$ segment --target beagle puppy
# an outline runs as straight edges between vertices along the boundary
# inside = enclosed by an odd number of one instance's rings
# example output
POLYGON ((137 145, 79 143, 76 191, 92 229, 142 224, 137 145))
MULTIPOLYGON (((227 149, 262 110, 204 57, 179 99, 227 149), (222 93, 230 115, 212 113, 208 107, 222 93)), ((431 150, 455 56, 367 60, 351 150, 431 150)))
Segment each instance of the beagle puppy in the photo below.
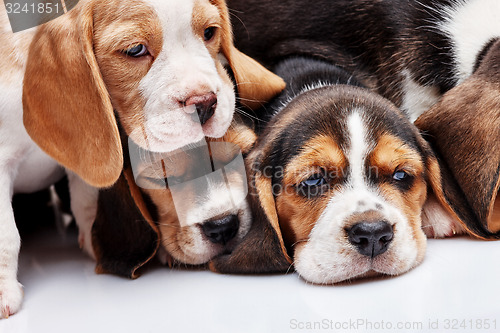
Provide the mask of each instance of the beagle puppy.
MULTIPOLYGON (((398 0, 376 1, 316 1, 304 15, 301 1, 228 0, 228 4, 238 17, 232 24, 238 47, 270 68, 283 58, 298 55, 308 56, 327 61, 348 71, 367 87, 392 101, 412 122, 421 117, 417 122, 438 156, 445 175, 460 186, 459 192, 445 194, 462 196, 462 205, 453 205, 455 212, 476 237, 497 238, 499 229, 498 215, 500 179, 500 159, 498 122, 500 112, 494 98, 498 94, 495 58, 500 37, 500 2, 496 0, 430 0, 414 1, 398 0)), ((448 230, 433 230, 434 237, 447 236, 448 230)), ((434 208, 427 213, 442 215, 434 208)))
POLYGON ((222 139, 211 139, 168 153, 158 153, 144 150, 129 140, 130 165, 126 166, 117 183, 100 191, 96 218, 92 228, 92 243, 97 263, 96 272, 119 274, 133 279, 139 276, 139 270, 156 255, 162 263, 171 266, 182 264, 201 265, 221 254, 231 252, 247 233, 251 224, 251 213, 246 197, 248 192, 244 158, 256 139, 255 133, 247 126, 235 121, 222 139))
POLYGON ((0 73, 0 316, 6 317, 18 311, 21 305, 22 289, 17 280, 17 260, 20 242, 10 203, 13 192, 30 192, 47 187, 63 176, 63 166, 69 170, 73 210, 81 231, 80 243, 90 250, 90 227, 96 213, 97 190, 89 186, 108 187, 116 182, 123 170, 124 159, 119 127, 140 147, 157 152, 169 152, 206 137, 217 138, 223 136, 232 120, 236 98, 252 109, 284 88, 282 80, 233 47, 228 11, 224 0, 125 0, 82 0, 67 13, 39 27, 12 34, 4 4, 0 4, 0 41, 2 45, 0 73))
POLYGON ((248 156, 250 191, 255 226, 232 254, 216 258, 210 265, 214 271, 235 273, 285 271, 293 265, 300 276, 311 283, 328 284, 375 275, 396 275, 406 272, 422 262, 426 247, 426 235, 433 235, 438 232, 443 236, 468 232, 480 236, 499 237, 484 229, 474 229, 462 212, 470 214, 474 211, 464 206, 459 186, 441 168, 433 151, 418 130, 394 104, 365 88, 349 73, 329 63, 311 58, 292 57, 278 63, 275 72, 288 82, 285 91, 266 108, 267 118, 253 150, 248 156))

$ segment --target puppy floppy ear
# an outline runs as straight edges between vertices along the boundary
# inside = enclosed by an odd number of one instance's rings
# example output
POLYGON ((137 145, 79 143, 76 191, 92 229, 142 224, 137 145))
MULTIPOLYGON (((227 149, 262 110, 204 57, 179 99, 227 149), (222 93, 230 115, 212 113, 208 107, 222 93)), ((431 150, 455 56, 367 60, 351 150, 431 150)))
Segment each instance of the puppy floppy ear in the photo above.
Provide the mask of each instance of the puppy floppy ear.
POLYGON ((266 168, 260 168, 262 155, 257 152, 253 151, 249 157, 251 169, 248 173, 249 181, 249 200, 253 220, 252 225, 248 233, 241 242, 231 254, 218 257, 212 260, 209 264, 210 270, 221 273, 268 273, 285 272, 290 270, 292 261, 287 252, 279 225, 274 196, 272 190, 271 177, 263 172, 266 168))
POLYGON ((458 219, 471 234, 483 238, 500 238, 500 200, 499 196, 500 178, 500 70, 497 65, 500 61, 500 42, 496 42, 485 56, 476 72, 469 78, 445 94, 439 103, 419 117, 415 123, 419 129, 423 131, 439 159, 439 166, 435 162, 431 169, 441 169, 441 177, 434 176, 431 180, 439 193, 442 188, 442 194, 437 196, 442 204, 451 209, 458 219))
POLYGON ((236 81, 240 102, 243 105, 252 109, 256 109, 260 107, 285 88, 285 83, 282 79, 265 68, 256 61, 236 49, 233 43, 232 29, 229 17, 229 13, 225 1, 221 0, 211 0, 211 3, 215 5, 218 9, 222 19, 221 30, 221 50, 233 72, 236 81))
POLYGON ((23 89, 24 125, 31 138, 49 155, 93 186, 100 187, 110 186, 117 180, 123 167, 122 148, 112 106, 93 52, 93 33, 92 2, 78 5, 70 12, 40 27, 31 44, 25 72, 23 89))
POLYGON ((139 275, 138 270, 151 260, 158 250, 160 234, 150 215, 141 192, 135 183, 131 170, 125 169, 116 183, 110 188, 101 190, 99 195, 97 215, 92 230, 92 242, 97 261, 96 273, 111 273, 137 279, 139 275))

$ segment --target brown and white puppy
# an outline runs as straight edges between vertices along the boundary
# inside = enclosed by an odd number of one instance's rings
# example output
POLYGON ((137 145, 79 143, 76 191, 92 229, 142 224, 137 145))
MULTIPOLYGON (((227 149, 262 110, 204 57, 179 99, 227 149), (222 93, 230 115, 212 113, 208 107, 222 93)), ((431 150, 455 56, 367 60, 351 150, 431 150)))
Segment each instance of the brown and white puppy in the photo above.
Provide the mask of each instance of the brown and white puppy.
POLYGON ((288 84, 287 89, 269 107, 270 118, 248 158, 250 173, 250 198, 254 212, 255 225, 241 244, 232 254, 215 259, 211 268, 221 272, 261 272, 284 271, 292 264, 301 277, 310 282, 328 284, 377 274, 394 275, 404 273, 423 261, 426 247, 426 234, 431 235, 438 231, 444 235, 468 232, 480 236, 487 232, 485 228, 478 232, 469 229, 468 219, 454 213, 461 210, 471 213, 472 209, 460 206, 462 202, 457 184, 443 176, 436 157, 417 129, 394 104, 364 88, 348 73, 326 62, 305 58, 290 58, 278 64, 276 71, 288 84), (428 213, 437 206, 439 213, 428 213))
POLYGON ((118 128, 118 121, 127 135, 145 149, 167 152, 206 137, 217 138, 223 136, 231 122, 235 106, 235 88, 224 65, 233 73, 237 86, 237 94, 243 104, 254 107, 283 88, 283 81, 234 48, 227 8, 223 0, 125 0, 81 0, 71 11, 39 27, 13 34, 11 30, 3 1, 0 5, 0 59, 0 215, 0 316, 7 317, 20 309, 23 291, 17 280, 17 264, 20 242, 10 204, 12 193, 36 191, 47 187, 63 176, 64 171, 59 164, 71 171, 72 208, 81 231, 80 241, 90 253, 90 227, 96 213, 97 191, 84 183, 99 187, 111 186, 119 177, 124 165, 123 149, 118 128))
POLYGON ((207 137, 222 137, 231 123, 235 102, 234 86, 223 64, 229 64, 234 74, 240 99, 254 105, 271 97, 284 87, 281 80, 235 49, 233 45, 227 8, 222 0, 158 1, 153 0, 101 1, 81 1, 72 11, 40 27, 33 37, 27 60, 23 86, 24 125, 33 140, 56 160, 79 175, 89 184, 100 187, 112 185, 122 170, 123 160, 115 113, 127 135, 142 148, 160 152, 168 152, 207 137), (199 122, 193 121, 191 105, 199 115, 199 122))
POLYGON ((130 165, 126 167, 118 182, 111 187, 100 192, 96 219, 92 228, 93 248, 96 256, 98 273, 112 273, 134 278, 138 277, 138 269, 148 262, 156 254, 163 263, 167 263, 171 266, 179 264, 199 265, 204 264, 218 255, 231 252, 247 233, 251 224, 251 214, 247 199, 247 180, 243 156, 250 150, 256 138, 254 132, 245 125, 234 122, 226 135, 221 139, 212 139, 168 153, 159 154, 145 151, 129 140, 130 165))

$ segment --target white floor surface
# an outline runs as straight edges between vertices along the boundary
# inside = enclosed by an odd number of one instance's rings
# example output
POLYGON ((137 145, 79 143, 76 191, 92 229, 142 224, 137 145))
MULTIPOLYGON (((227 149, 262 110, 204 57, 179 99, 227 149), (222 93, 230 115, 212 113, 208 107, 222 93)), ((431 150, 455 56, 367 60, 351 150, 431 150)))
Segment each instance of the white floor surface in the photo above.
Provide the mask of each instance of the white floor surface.
POLYGON ((109 275, 95 275, 94 263, 79 251, 75 235, 71 233, 62 238, 54 230, 24 240, 20 259, 19 280, 25 287, 25 298, 23 308, 18 314, 0 322, 0 333, 49 333, 134 332, 138 333, 155 332, 357 332, 489 332, 500 331, 500 242, 486 242, 460 238, 429 241, 427 255, 422 265, 399 277, 369 280, 334 286, 315 286, 306 283, 295 274, 259 276, 239 276, 221 275, 205 271, 169 269, 164 267, 156 267, 147 271, 135 281, 109 275))

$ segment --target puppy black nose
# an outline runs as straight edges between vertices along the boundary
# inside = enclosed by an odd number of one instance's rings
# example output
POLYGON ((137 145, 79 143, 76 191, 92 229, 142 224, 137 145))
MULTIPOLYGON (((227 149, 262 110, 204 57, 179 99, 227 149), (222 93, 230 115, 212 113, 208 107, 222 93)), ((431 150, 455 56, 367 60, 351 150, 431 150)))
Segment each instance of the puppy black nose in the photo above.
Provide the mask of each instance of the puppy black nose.
POLYGON ((213 115, 215 111, 217 104, 217 96, 213 93, 209 93, 204 95, 198 96, 193 96, 189 97, 185 102, 184 100, 184 106, 195 105, 196 110, 202 125, 206 123, 213 115))
POLYGON ((381 221, 379 222, 363 222, 356 224, 347 230, 349 240, 357 249, 360 254, 373 258, 385 252, 393 238, 393 228, 386 222, 381 221))
POLYGON ((220 219, 207 221, 202 224, 202 229, 204 233, 211 242, 224 245, 236 236, 239 226, 239 220, 237 215, 229 215, 220 219))

